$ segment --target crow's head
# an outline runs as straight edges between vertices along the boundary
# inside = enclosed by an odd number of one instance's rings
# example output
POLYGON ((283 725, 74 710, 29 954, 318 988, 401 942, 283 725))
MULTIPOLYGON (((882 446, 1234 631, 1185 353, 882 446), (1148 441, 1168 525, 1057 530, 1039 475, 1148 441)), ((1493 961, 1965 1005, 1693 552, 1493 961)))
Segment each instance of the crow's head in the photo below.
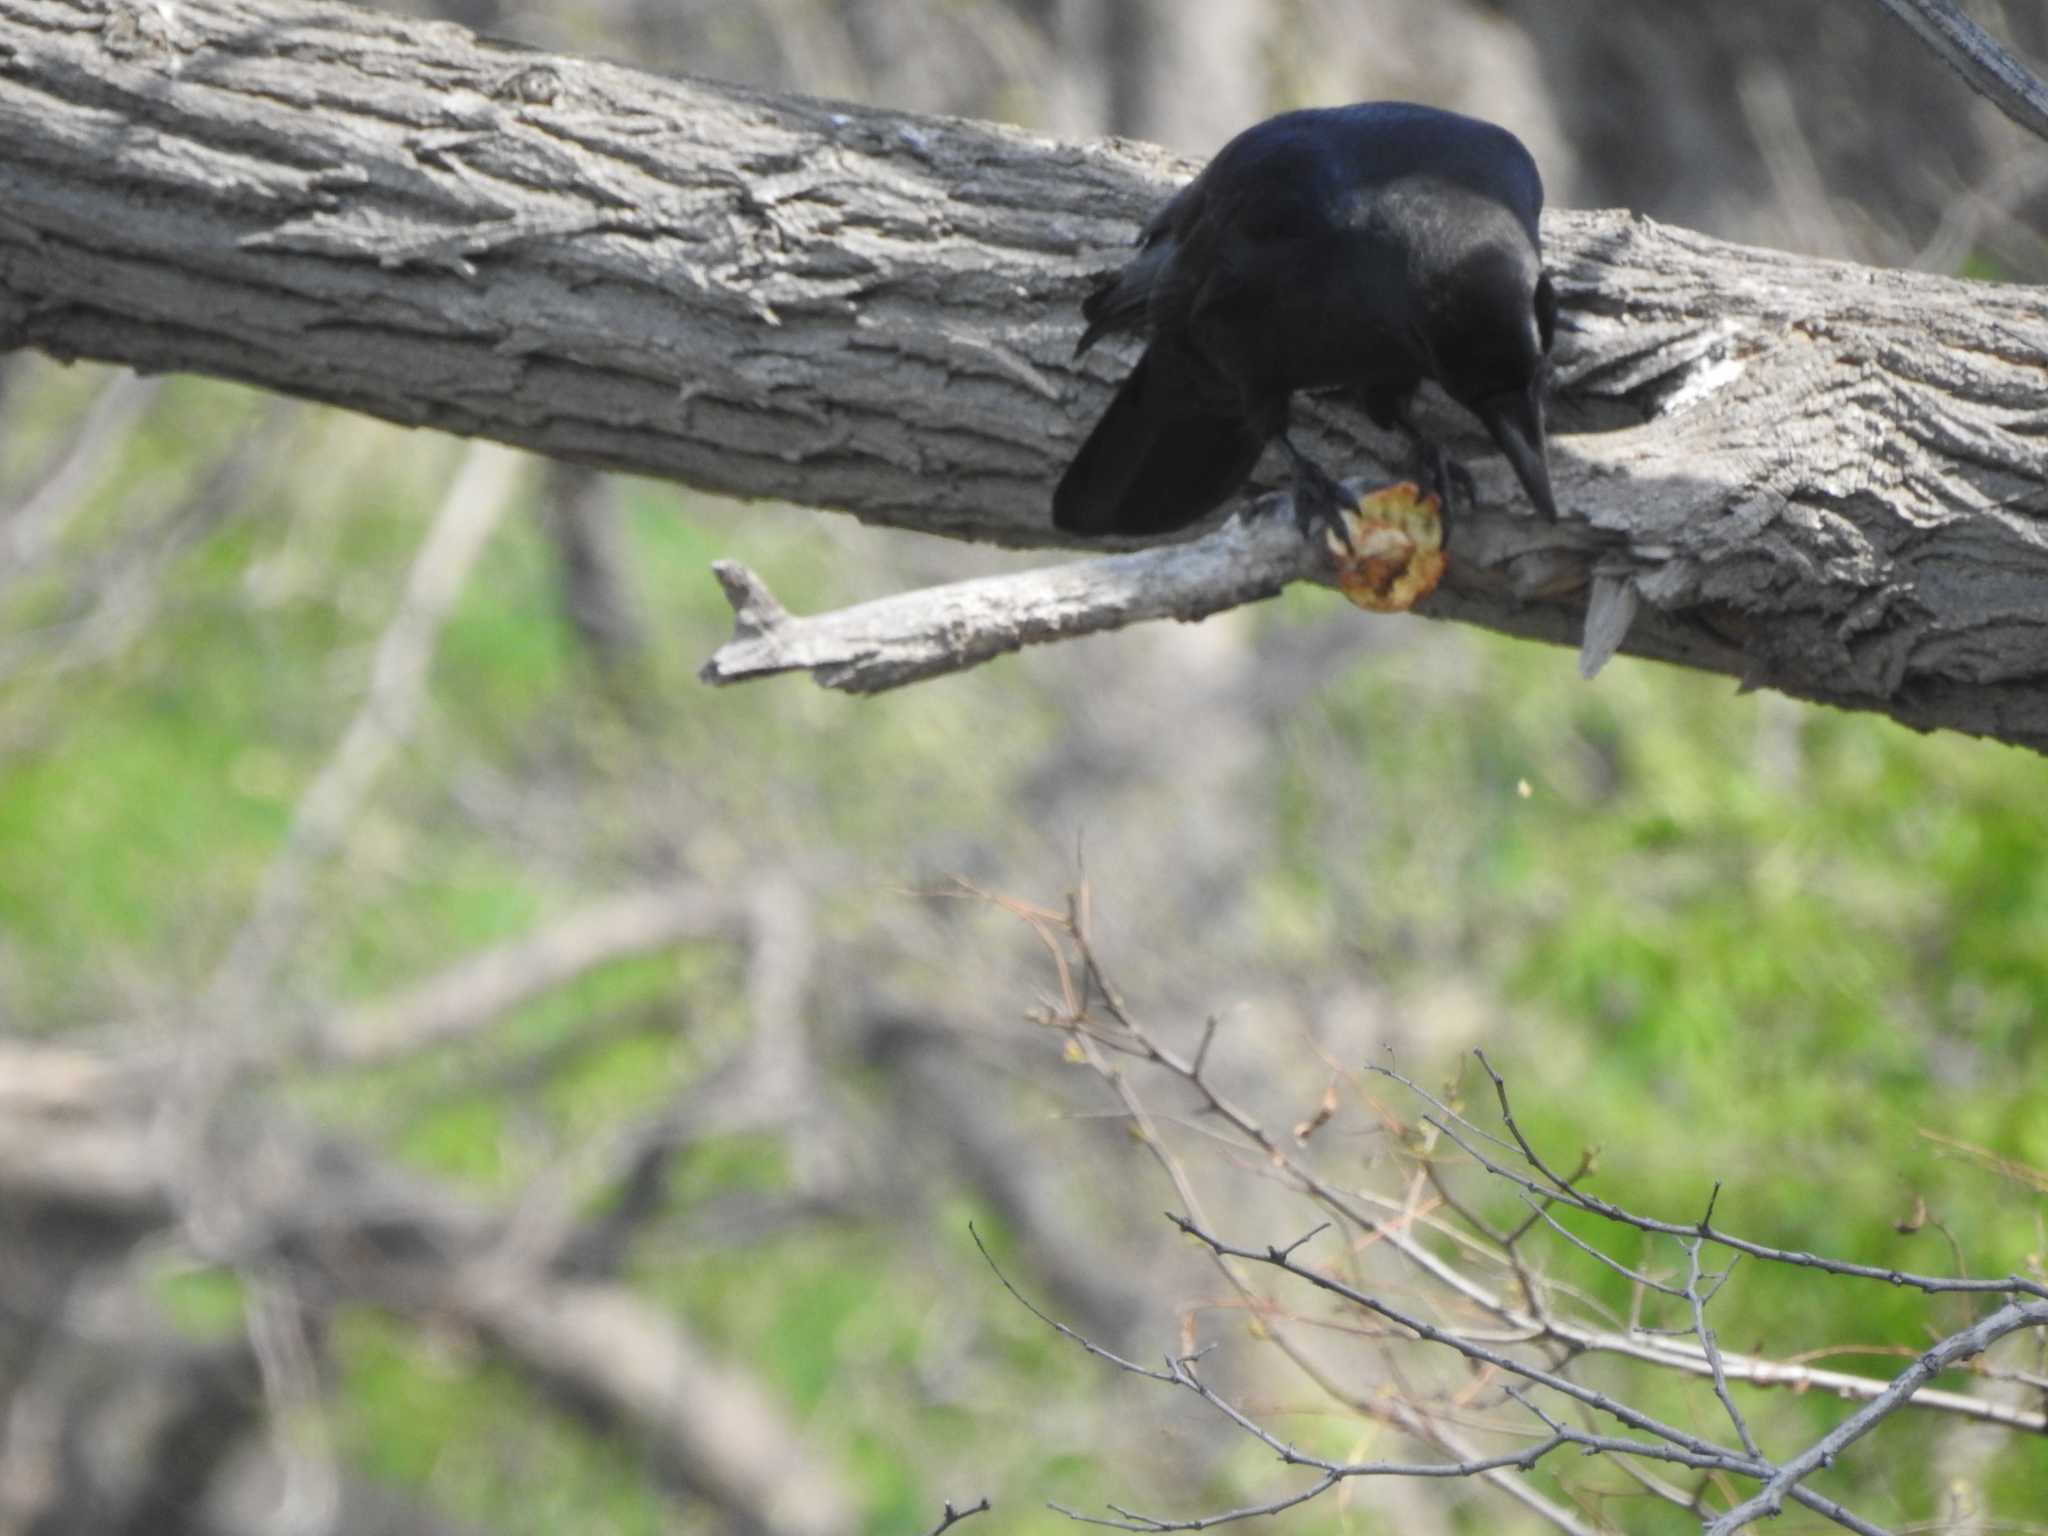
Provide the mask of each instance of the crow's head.
POLYGON ((1429 348, 1437 379, 1448 394, 1476 416, 1508 460, 1538 513, 1553 521, 1557 515, 1549 481, 1543 407, 1557 308, 1554 290, 1534 251, 1520 240, 1484 243, 1453 266, 1426 305, 1429 348))

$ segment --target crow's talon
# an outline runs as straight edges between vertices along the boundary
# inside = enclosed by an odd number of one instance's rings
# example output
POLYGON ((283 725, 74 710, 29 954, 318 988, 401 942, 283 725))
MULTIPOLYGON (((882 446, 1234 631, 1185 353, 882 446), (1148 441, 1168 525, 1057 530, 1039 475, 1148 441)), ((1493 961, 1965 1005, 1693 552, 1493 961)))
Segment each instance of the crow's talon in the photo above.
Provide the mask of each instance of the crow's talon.
POLYGON ((1473 475, 1462 462, 1445 455, 1437 471, 1440 483, 1430 488, 1442 497, 1447 506, 1450 502, 1453 492, 1462 497, 1468 506, 1477 500, 1476 482, 1473 475))
POLYGON ((1292 493, 1293 516, 1302 538, 1319 545, 1318 533, 1341 542, 1344 551, 1351 551, 1352 541, 1345 513, 1354 503, 1340 484, 1283 436, 1281 440, 1294 465, 1295 474, 1292 493))
POLYGON ((1352 542, 1344 512, 1345 499, 1332 481, 1314 487, 1297 481, 1293 496, 1293 517, 1301 536, 1312 544, 1320 542, 1318 535, 1339 541, 1347 551, 1352 542))
POLYGON ((1476 482, 1469 469, 1440 446, 1418 436, 1415 441, 1418 458, 1418 479, 1423 490, 1438 498, 1444 513, 1448 514, 1454 505, 1473 506, 1476 502, 1476 482))

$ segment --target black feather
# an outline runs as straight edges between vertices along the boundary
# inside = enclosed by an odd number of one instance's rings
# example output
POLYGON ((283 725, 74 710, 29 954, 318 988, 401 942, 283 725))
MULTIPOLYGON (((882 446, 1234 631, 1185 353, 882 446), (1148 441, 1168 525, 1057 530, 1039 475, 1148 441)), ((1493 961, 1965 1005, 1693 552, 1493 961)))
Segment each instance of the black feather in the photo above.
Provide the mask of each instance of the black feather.
POLYGON ((1150 351, 1124 381, 1107 411, 1060 481, 1055 493, 1054 522, 1063 531, 1092 536, 1108 534, 1141 535, 1171 531, 1201 517, 1224 501, 1249 475, 1265 445, 1233 411, 1207 412, 1174 394, 1172 377, 1150 351))

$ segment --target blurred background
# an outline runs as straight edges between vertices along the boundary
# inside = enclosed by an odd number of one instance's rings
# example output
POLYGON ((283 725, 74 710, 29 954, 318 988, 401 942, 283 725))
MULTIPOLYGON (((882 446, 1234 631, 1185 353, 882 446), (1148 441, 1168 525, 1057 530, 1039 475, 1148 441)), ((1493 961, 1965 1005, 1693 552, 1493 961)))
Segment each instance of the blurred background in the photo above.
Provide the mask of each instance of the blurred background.
MULTIPOLYGON (((1045 1500, 1192 1516, 1283 1491, 1287 1473, 1200 1403, 1114 1373, 1019 1308, 975 1251, 972 1220, 1019 1288, 1064 1321, 1140 1358, 1215 1339, 1223 1378, 1280 1431, 1340 1456, 1424 1454, 1265 1355, 1212 1268, 1156 1214, 1178 1200, 1110 1086, 1040 1021, 1059 974, 1019 902, 1059 913, 1085 881, 1099 954, 1134 1015, 1185 1050, 1216 1020, 1212 1072, 1277 1132, 1330 1111, 1304 1152, 1333 1179, 1399 1196, 1418 1170, 1413 1103, 1358 1069, 1382 1061, 1475 1111, 1473 1046, 1509 1077, 1526 1129, 1563 1166, 1598 1146, 1593 1188, 1660 1217, 1694 1220, 1719 1180, 1721 1223, 1763 1241, 1942 1274, 2041 1269, 2048 1142, 2048 797, 2040 758, 1621 660, 1584 685, 1569 653, 1350 608, 1328 594, 1048 648, 867 702, 786 680, 713 693, 693 673, 728 630, 709 561, 739 558, 802 612, 1019 564, 1019 556, 579 471, 190 378, 149 379, 18 354, 0 359, 0 1533, 256 1531, 911 1533, 986 1495, 974 1532, 1070 1530, 1045 1500)), ((1397 96, 1478 112, 1523 135, 1558 206, 1626 206, 1720 236, 1864 262, 2036 284, 2048 276, 2048 147, 2024 139, 1870 3, 1603 4, 1596 0, 452 0, 438 13, 488 34, 663 70, 1208 153, 1247 122, 1287 106, 1397 96)), ((1829 1491, 1900 1530, 2040 1531, 2048 1492, 2041 1441, 1952 1416, 1905 1415, 1844 1461, 1829 1491)), ((1576 1528, 1470 1484, 1357 1486, 1281 1517, 1291 1529, 1375 1532, 1696 1531, 1698 1518, 1612 1468, 1572 1455, 1529 1480, 1576 1528)), ((1724 1344, 1884 1377, 1971 1306, 1740 1267, 1715 1305, 1724 1344)), ((1229 1237, 1263 1247, 1313 1219, 1137 1063, 1129 1069, 1229 1237)), ((1746 1392, 1765 1448, 1789 1454, 1844 1413, 1826 1393, 1746 1392)), ((1609 1368, 1603 1383, 1703 1433, 1727 1434, 1707 1389, 1609 1368)), ((2047 1378, 2037 1340, 1952 1389, 2038 1412, 2047 1378)), ((1969 7, 2036 66, 2048 53, 2048 5, 1969 7)), ((1631 1285, 1559 1244, 1540 1259, 1622 1317, 1631 1285)), ((1346 1361, 1357 1396, 1429 1390, 1364 1355, 1346 1361)))

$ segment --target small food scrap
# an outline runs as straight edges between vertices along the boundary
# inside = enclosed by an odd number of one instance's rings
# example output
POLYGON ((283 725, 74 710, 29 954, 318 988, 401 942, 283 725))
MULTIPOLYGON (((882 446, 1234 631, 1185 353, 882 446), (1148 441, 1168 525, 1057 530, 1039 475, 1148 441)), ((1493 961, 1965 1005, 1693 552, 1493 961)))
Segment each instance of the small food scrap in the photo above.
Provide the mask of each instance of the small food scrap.
POLYGON ((1354 507, 1339 511, 1351 543, 1349 548, 1333 529, 1325 538, 1337 566, 1337 586, 1352 603, 1375 612, 1406 611, 1436 588, 1445 566, 1439 498, 1423 494, 1415 483, 1400 482, 1365 495, 1354 507))

